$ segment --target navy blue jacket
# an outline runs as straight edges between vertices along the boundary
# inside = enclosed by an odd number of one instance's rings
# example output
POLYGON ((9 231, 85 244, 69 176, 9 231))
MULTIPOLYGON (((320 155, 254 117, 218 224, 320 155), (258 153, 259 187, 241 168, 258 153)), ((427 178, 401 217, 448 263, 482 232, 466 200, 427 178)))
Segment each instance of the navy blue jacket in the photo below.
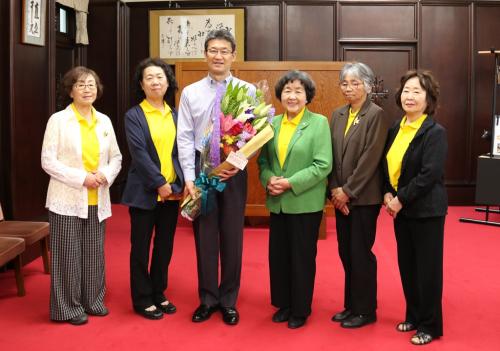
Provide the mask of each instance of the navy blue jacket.
MULTIPOLYGON (((153 209, 157 203, 157 188, 167 183, 166 178, 160 173, 161 167, 159 157, 153 142, 145 115, 141 107, 137 104, 125 113, 125 127, 126 137, 131 157, 131 163, 124 191, 122 197, 122 203, 126 205, 143 209, 153 209)), ((183 175, 178 158, 177 144, 175 140, 172 155, 173 163, 176 176, 176 181, 171 185, 173 193, 182 193, 184 184, 183 175)), ((172 110, 172 114, 174 123, 177 127, 177 115, 176 111, 172 110)))
MULTIPOLYGON (((397 192, 391 185, 389 181, 387 159, 383 156, 383 162, 385 177, 385 193, 390 192, 399 199, 403 206, 400 213, 407 217, 416 218, 435 217, 447 215, 447 193, 444 183, 444 174, 447 151, 447 141, 446 130, 439 124, 434 121, 432 117, 428 116, 419 129, 403 157, 397 192)), ((385 154, 386 156, 400 128, 401 119, 390 128, 385 154)))

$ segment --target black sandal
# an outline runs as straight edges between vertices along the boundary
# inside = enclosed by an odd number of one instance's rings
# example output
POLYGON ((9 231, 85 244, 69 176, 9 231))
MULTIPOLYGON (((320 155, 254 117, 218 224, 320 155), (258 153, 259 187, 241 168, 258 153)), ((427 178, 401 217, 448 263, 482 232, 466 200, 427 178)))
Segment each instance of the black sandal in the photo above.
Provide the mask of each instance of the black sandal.
POLYGON ((402 322, 398 324, 397 323, 396 329, 397 331, 402 332, 408 332, 416 329, 415 325, 409 322, 408 322, 404 321, 406 322, 402 322))
POLYGON ((433 338, 431 335, 424 332, 418 332, 414 335, 413 335, 410 341, 413 345, 425 345, 430 343, 433 339, 433 338))

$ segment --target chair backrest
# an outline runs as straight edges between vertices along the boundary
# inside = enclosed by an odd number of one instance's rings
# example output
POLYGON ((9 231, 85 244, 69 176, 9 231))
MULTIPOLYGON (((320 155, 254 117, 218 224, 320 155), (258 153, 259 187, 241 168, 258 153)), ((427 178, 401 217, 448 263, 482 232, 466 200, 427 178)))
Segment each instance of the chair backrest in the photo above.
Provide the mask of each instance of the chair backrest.
POLYGON ((3 221, 4 219, 1 205, 0 203, 0 221, 3 221))

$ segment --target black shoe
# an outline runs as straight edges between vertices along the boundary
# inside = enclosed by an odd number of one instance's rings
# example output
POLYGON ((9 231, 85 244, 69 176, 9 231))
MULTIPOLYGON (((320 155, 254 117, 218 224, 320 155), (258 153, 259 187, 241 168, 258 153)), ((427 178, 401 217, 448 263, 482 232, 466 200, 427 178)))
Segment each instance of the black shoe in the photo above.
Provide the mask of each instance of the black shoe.
POLYGON ((332 321, 337 322, 341 322, 345 320, 351 316, 352 314, 351 310, 347 309, 344 310, 334 315, 331 319, 332 321))
POLYGON ((362 327, 368 324, 373 323, 376 321, 376 315, 377 314, 373 313, 371 314, 353 315, 349 318, 341 323, 341 327, 346 328, 357 328, 362 327))
POLYGON ((209 319, 214 312, 218 309, 218 306, 209 306, 204 304, 200 304, 193 314, 192 319, 193 322, 202 322, 209 319))
POLYGON ((225 323, 229 325, 234 325, 238 324, 239 320, 239 314, 235 307, 221 307, 221 311, 223 318, 224 323, 225 323))
POLYGON ((279 310, 274 313, 272 317, 272 321, 276 323, 280 323, 288 321, 290 316, 290 309, 288 308, 280 308, 279 310))
POLYGON ((307 317, 300 317, 290 316, 288 320, 288 328, 292 329, 296 329, 301 327, 306 323, 307 317))
POLYGON ((86 311, 87 314, 93 316, 103 317, 108 315, 109 313, 109 311, 105 306, 104 309, 101 311, 96 312, 86 311))
POLYGON ((66 321, 69 323, 76 326, 86 324, 88 321, 88 317, 86 313, 83 313, 79 315, 68 320, 66 321))
POLYGON ((175 305, 171 302, 170 301, 167 305, 161 304, 155 304, 156 307, 166 314, 174 314, 177 310, 175 305))
POLYGON ((149 311, 143 308, 134 308, 135 312, 140 315, 147 319, 154 320, 158 320, 163 318, 163 314, 161 310, 157 308, 155 310, 149 311))

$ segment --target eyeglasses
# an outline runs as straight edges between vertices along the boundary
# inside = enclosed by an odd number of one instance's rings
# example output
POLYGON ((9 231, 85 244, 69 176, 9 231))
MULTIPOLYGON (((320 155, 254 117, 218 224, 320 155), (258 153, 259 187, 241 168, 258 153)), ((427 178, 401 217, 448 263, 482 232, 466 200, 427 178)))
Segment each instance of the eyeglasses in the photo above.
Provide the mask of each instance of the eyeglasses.
POLYGON ((86 84, 82 83, 75 83, 74 87, 78 90, 81 91, 85 90, 85 88, 89 88, 87 89, 92 90, 96 89, 96 85, 93 83, 86 84))
POLYGON ((226 49, 219 49, 211 48, 207 50, 208 55, 216 57, 218 53, 219 54, 223 56, 228 56, 232 54, 234 52, 226 49))
POLYGON ((363 83, 357 82, 353 82, 349 83, 344 81, 345 82, 341 82, 340 85, 341 89, 346 89, 350 86, 353 89, 357 89, 362 86, 363 86, 363 83))

